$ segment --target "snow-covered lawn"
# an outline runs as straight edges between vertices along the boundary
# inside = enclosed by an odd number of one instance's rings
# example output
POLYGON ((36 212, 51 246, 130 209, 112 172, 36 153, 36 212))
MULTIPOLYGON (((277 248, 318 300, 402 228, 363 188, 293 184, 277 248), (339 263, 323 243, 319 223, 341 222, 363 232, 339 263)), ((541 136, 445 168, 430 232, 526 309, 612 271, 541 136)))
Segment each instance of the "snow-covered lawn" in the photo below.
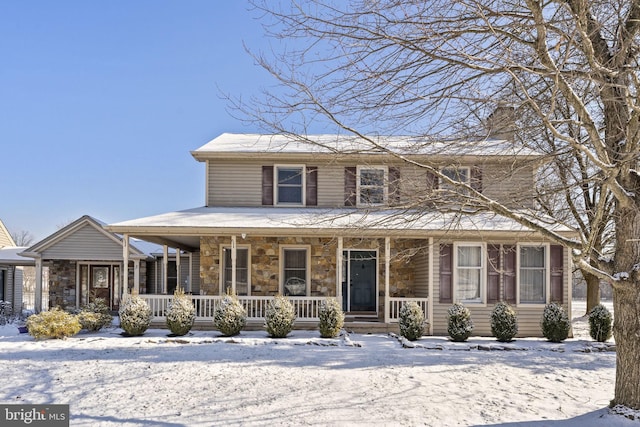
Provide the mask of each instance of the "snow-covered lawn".
POLYGON ((315 331, 294 331, 288 339, 269 340, 264 332, 244 332, 235 338, 223 338, 213 331, 196 331, 185 337, 169 338, 166 330, 149 330, 143 337, 123 338, 117 328, 95 333, 82 333, 70 339, 35 341, 27 334, 18 334, 15 326, 0 327, 0 403, 70 403, 71 426, 129 426, 290 425, 413 425, 446 426, 496 425, 525 426, 640 426, 639 422, 608 414, 606 408, 613 394, 616 354, 590 342, 582 319, 576 322, 578 337, 561 344, 551 344, 539 339, 521 339, 504 346, 489 338, 471 338, 466 344, 452 343, 441 337, 424 337, 412 348, 405 348, 397 337, 384 334, 349 334, 333 340, 320 339, 315 331))

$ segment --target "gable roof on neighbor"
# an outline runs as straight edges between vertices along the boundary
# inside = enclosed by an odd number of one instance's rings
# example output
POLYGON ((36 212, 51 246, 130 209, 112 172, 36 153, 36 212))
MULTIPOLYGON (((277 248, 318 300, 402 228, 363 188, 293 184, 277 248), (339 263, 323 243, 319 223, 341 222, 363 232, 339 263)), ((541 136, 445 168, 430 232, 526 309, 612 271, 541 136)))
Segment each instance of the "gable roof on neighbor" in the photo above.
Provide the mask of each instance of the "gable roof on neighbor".
POLYGON ((274 156, 291 155, 333 155, 337 154, 386 155, 386 149, 404 155, 455 156, 528 157, 542 157, 542 153, 506 140, 487 139, 470 141, 452 140, 446 141, 406 136, 372 136, 371 140, 384 149, 377 149, 368 142, 359 137, 333 134, 298 136, 279 134, 242 134, 224 133, 190 153, 199 161, 211 158, 219 158, 228 155, 270 155, 274 156))
POLYGON ((7 246, 15 247, 16 245, 8 230, 5 226, 1 219, 0 221, 0 248, 7 246))
POLYGON ((19 254, 28 248, 27 247, 17 246, 7 246, 0 249, 0 265, 23 266, 35 266, 35 260, 31 258, 25 257, 19 254))
MULTIPOLYGON (((95 260, 122 260, 122 237, 104 229, 105 223, 90 216, 85 215, 25 250, 20 255, 33 258, 52 259, 95 260)), ((130 259, 148 259, 148 254, 130 244, 130 259)))

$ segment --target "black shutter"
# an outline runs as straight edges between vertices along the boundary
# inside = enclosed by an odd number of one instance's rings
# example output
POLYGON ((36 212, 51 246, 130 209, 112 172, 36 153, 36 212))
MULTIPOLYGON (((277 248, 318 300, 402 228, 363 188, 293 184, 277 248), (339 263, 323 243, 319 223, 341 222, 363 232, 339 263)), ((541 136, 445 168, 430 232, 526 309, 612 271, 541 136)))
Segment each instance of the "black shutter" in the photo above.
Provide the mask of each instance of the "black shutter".
POLYGON ((497 303, 500 299, 500 245, 487 245, 487 303, 497 303))
POLYGON ((389 205, 396 205, 400 204, 401 199, 400 194, 400 169, 396 167, 389 167, 388 172, 388 178, 389 182, 388 191, 388 195, 389 205))
POLYGON ((262 166, 262 205, 273 205, 274 203, 273 197, 274 189, 273 185, 274 177, 274 170, 273 166, 262 166))
POLYGON ((563 283, 564 261, 564 248, 560 245, 551 245, 550 250, 550 292, 551 290, 550 300, 553 302, 563 303, 563 283))
POLYGON ((503 272, 504 294, 504 300, 511 304, 516 304, 516 245, 503 245, 503 272))
POLYGON ((478 192, 482 193, 482 169, 478 166, 472 166, 471 171, 470 184, 471 188, 478 192))
POLYGON ((315 166, 306 166, 306 206, 317 206, 317 178, 318 168, 315 166))
POLYGON ((453 303, 453 285, 452 281, 453 275, 453 244, 440 244, 440 250, 439 269, 440 277, 439 300, 440 303, 453 303))
POLYGON ((357 177, 356 167, 345 167, 344 178, 344 201, 345 206, 356 206, 357 197, 356 192, 357 185, 356 181, 357 177))

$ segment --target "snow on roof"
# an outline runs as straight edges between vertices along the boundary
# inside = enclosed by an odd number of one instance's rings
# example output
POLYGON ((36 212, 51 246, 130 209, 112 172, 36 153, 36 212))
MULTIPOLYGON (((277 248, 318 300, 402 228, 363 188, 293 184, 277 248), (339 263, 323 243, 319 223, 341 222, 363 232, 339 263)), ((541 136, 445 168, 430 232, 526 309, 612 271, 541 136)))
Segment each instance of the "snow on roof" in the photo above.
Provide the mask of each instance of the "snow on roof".
POLYGON ((35 260, 31 258, 25 257, 19 254, 29 248, 25 246, 8 246, 6 247, 0 248, 0 264, 19 265, 35 265, 35 260))
POLYGON ((371 140, 384 149, 376 148, 369 142, 355 136, 331 135, 310 135, 297 137, 279 134, 240 134, 224 133, 192 152, 195 158, 199 158, 206 154, 225 153, 249 153, 330 154, 334 153, 383 154, 385 149, 404 155, 442 155, 521 156, 541 156, 542 154, 533 150, 519 146, 509 141, 489 139, 472 141, 453 140, 449 141, 434 141, 429 139, 406 136, 372 136, 371 140))
MULTIPOLYGON (((276 230, 337 230, 346 229, 376 231, 481 231, 526 232, 531 230, 510 219, 490 212, 470 213, 450 213, 394 210, 334 209, 311 208, 245 207, 200 207, 192 209, 168 213, 111 224, 106 228, 119 232, 132 232, 136 229, 156 229, 163 232, 171 229, 182 232, 200 232, 204 230, 217 230, 222 231, 226 229, 241 230, 271 229, 276 230)), ((544 227, 560 232, 572 231, 565 226, 549 221, 544 227)))

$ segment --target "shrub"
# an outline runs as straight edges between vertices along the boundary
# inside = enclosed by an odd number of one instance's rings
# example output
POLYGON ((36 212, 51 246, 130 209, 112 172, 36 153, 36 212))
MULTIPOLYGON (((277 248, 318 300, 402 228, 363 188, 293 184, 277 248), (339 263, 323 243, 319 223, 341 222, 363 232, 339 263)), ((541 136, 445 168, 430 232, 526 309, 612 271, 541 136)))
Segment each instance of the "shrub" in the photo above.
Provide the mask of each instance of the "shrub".
POLYGON ((344 324, 344 314, 338 300, 333 297, 322 302, 319 312, 319 329, 322 338, 332 338, 338 336, 344 324))
POLYGON ((589 314, 589 328, 590 336, 595 340, 599 342, 604 342, 611 338, 612 334, 612 315, 604 305, 600 304, 592 308, 589 314))
POLYGON ((293 305, 285 297, 278 295, 270 302, 266 311, 265 322, 266 329, 270 337, 275 338, 285 338, 293 328, 296 316, 293 305))
POLYGON ((29 316, 26 323, 28 329, 28 333, 36 339, 47 338, 55 338, 60 339, 76 335, 82 328, 76 316, 66 312, 57 307, 53 309, 29 316))
POLYGON ((152 318, 152 312, 147 302, 141 298, 135 293, 124 297, 119 311, 121 327, 127 335, 134 336, 143 335, 149 326, 152 318))
POLYGON ((456 303, 448 309, 448 333, 452 340, 458 342, 466 341, 473 331, 473 323, 470 311, 461 303, 456 303))
POLYGON ((233 336, 239 334, 246 324, 246 319, 247 315, 246 311, 235 295, 227 294, 222 299, 214 314, 214 327, 220 331, 225 336, 233 336))
POLYGON ((499 342, 510 342, 517 335, 518 329, 517 316, 515 311, 508 303, 500 301, 502 302, 497 303, 491 314, 491 328, 492 334, 499 342))
POLYGON ((174 292, 173 300, 169 304, 166 319, 167 326, 172 334, 179 336, 185 335, 190 331, 194 324, 195 320, 195 307, 191 299, 186 296, 182 288, 179 285, 174 292))
POLYGON ((541 326, 543 336, 549 340, 549 341, 559 343, 566 339, 568 336, 570 328, 570 322, 567 315, 562 306, 554 302, 545 305, 541 326))
POLYGON ((425 318, 424 317, 424 313, 422 309, 417 303, 412 301, 413 302, 404 303, 401 308, 399 314, 399 324, 400 334, 407 339, 411 341, 415 341, 423 335, 425 318))
POLYGON ((105 300, 101 298, 98 298, 83 307, 81 311, 77 315, 79 321, 83 329, 86 329, 90 331, 97 331, 104 327, 110 326, 113 320, 105 300))

